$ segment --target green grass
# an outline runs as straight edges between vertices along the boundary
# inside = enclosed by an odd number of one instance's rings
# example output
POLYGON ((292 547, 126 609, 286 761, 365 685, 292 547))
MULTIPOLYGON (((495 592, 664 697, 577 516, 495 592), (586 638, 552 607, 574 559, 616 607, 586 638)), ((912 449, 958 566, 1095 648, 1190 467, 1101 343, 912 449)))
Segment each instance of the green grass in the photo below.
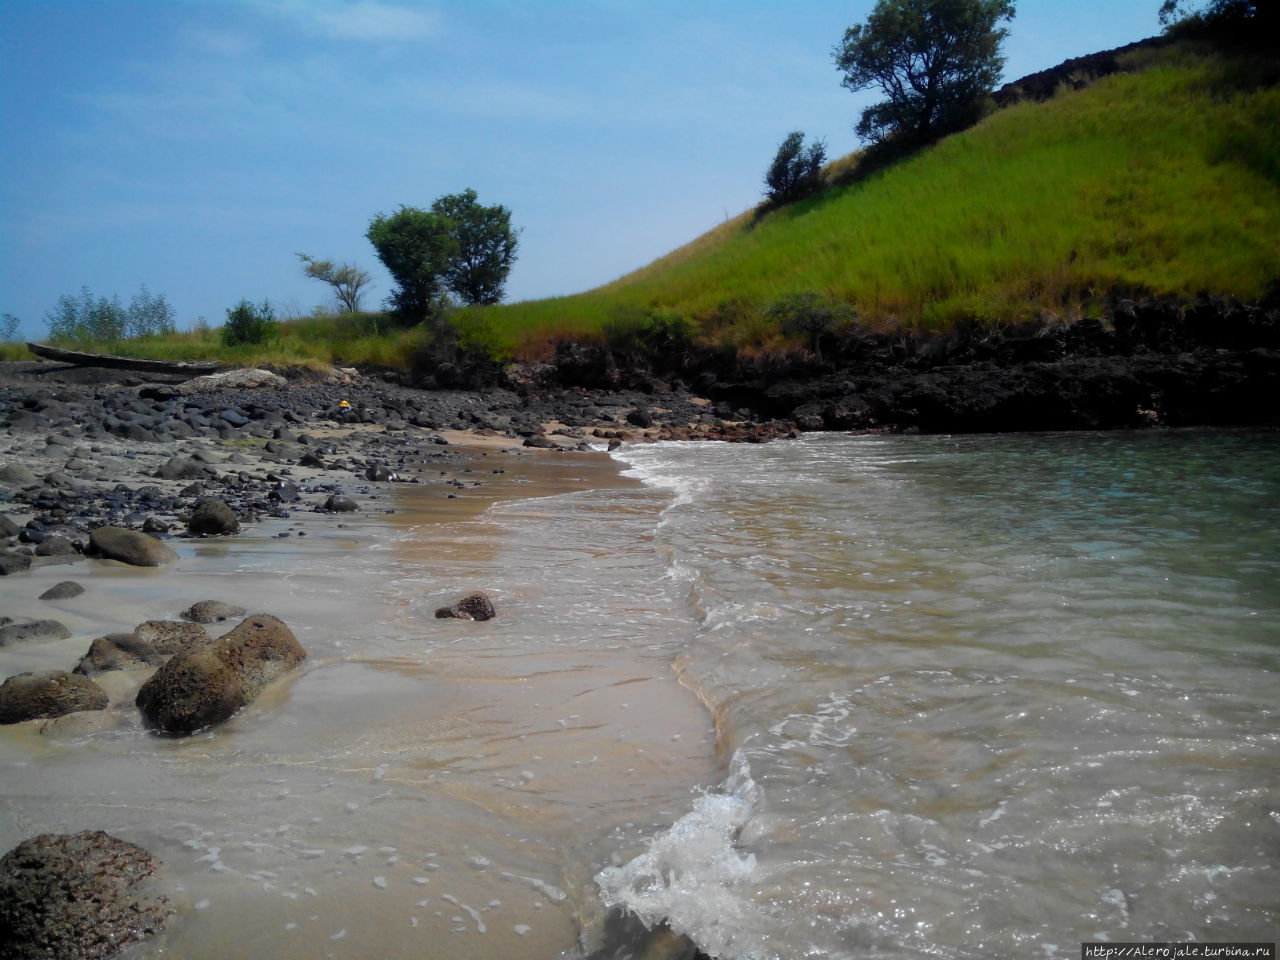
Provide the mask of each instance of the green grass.
POLYGON ((1203 290, 1246 298, 1260 297, 1280 273, 1280 89, 1239 84, 1252 65, 1235 65, 1182 48, 1144 57, 1142 72, 1116 75, 1042 104, 1021 103, 865 180, 770 214, 752 229, 746 213, 639 271, 587 294, 495 308, 489 321, 509 343, 536 353, 542 341, 563 333, 594 337, 623 304, 676 312, 696 322, 707 336, 761 346, 777 335, 763 318, 769 303, 806 290, 855 306, 864 321, 887 328, 944 329, 961 320, 1012 322, 1047 315, 1071 320, 1109 290, 1189 296, 1203 290))

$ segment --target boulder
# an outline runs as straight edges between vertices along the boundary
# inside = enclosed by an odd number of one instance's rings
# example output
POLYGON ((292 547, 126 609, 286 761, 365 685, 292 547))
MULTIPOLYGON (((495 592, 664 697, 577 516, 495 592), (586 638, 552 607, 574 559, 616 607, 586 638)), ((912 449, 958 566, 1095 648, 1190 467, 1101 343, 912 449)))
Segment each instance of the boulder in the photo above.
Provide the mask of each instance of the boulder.
POLYGON ((0 484, 16 488, 25 488, 35 486, 40 482, 36 474, 24 465, 19 463, 10 463, 0 469, 0 484))
POLYGON ((329 496, 324 503, 323 510, 327 512, 352 512, 358 509, 356 503, 348 498, 340 495, 335 494, 329 496))
POLYGON ((91 532, 88 554, 137 566, 162 566, 178 559, 176 552, 163 543, 144 533, 114 526, 100 526, 91 532))
POLYGON ((388 466, 381 464, 372 464, 366 469, 365 476, 367 480, 379 482, 399 480, 398 474, 388 466))
POLYGON ((213 498, 203 498, 197 502, 188 523, 189 533, 202 536, 236 534, 239 530, 239 523, 233 511, 224 501, 213 498))
POLYGON ((138 942, 163 929, 172 911, 166 898, 158 892, 153 876, 160 864, 142 848, 99 831, 86 831, 72 835, 43 834, 24 841, 0 859, 0 955, 13 960, 95 960, 108 957, 129 943, 138 942))
POLYGON ((266 370, 249 368, 234 369, 194 378, 177 386, 178 393, 185 395, 218 391, 250 389, 280 389, 287 386, 288 382, 284 377, 266 370))
POLYGON ((482 592, 475 592, 448 606, 442 607, 436 610, 435 614, 436 618, 450 618, 483 621, 491 619, 495 616, 495 610, 488 596, 482 592))
POLYGON ((0 514, 0 537, 10 537, 17 536, 22 528, 15 523, 7 516, 0 514))
POLYGON ((115 633, 95 638, 85 654, 72 672, 89 677, 108 671, 146 669, 160 663, 163 659, 152 643, 139 637, 133 633, 115 633))
POLYGON ((153 476, 161 479, 174 480, 188 479, 195 480, 202 479, 207 475, 204 465, 183 457, 175 455, 159 468, 153 476))
POLYGON ((71 634, 69 629, 59 621, 48 619, 31 619, 29 620, 12 621, 0 625, 0 647, 21 644, 46 643, 69 638, 71 634))
POLYGON ((0 576, 5 576, 25 571, 30 568, 32 559, 29 554, 10 552, 0 552, 0 576))
POLYGON ((248 613, 244 608, 216 600, 204 600, 196 603, 180 614, 183 619, 189 621, 200 624, 220 622, 236 618, 242 618, 248 613))
POLYGON ((277 618, 264 614, 255 614, 247 618, 227 635, 208 644, 182 650, 145 682, 137 694, 136 703, 149 726, 164 734, 186 735, 226 721, 242 707, 252 702, 266 685, 294 668, 307 654, 285 624, 277 618))
POLYGON ((10 724, 32 719, 59 717, 77 711, 106 709, 109 703, 108 695, 86 676, 70 674, 65 671, 50 670, 11 676, 0 687, 0 724, 10 724))
POLYGON ((37 557, 65 557, 78 555, 75 544, 63 536, 51 535, 44 538, 35 548, 34 552, 37 557))
MULTIPOLYGON (((151 644, 158 654, 165 656, 175 654, 190 646, 204 644, 212 640, 204 628, 197 623, 177 621, 150 620, 136 626, 134 633, 138 638, 151 644)), ((245 611, 241 610, 239 615, 243 616, 245 611)))
POLYGON ((84 588, 79 584, 70 580, 58 582, 39 596, 41 600, 50 601, 70 599, 85 593, 84 588))

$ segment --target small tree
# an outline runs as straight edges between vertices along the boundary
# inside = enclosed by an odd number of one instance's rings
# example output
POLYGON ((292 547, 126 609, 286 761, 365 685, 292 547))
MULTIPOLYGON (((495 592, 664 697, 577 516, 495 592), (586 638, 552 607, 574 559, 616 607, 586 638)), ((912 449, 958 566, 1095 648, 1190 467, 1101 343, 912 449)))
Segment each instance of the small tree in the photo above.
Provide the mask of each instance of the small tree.
POLYGON ((1179 0, 1164 0, 1160 7, 1159 19, 1167 34, 1176 35, 1212 33, 1234 34, 1261 42, 1262 46, 1276 47, 1276 30, 1280 27, 1280 4, 1273 0, 1208 0, 1198 10, 1179 0))
POLYGON ((838 324, 851 322, 857 318, 857 313, 851 306, 826 299, 813 292, 788 295, 773 304, 768 311, 769 318, 777 323, 784 334, 805 336, 817 361, 822 362, 821 337, 835 328, 838 324))
POLYGON ((135 337, 156 334, 172 333, 176 331, 175 312, 163 294, 152 295, 144 283, 138 292, 131 300, 126 316, 128 336, 135 337))
POLYGON ((502 298, 505 281, 515 257, 518 233, 510 225, 511 211, 502 205, 486 206, 479 204, 476 191, 469 188, 461 193, 442 196, 433 203, 432 211, 448 220, 455 247, 444 271, 445 284, 466 304, 479 305, 497 304, 502 298))
POLYGON ((222 329, 222 336, 224 344, 231 346, 243 344, 255 345, 264 343, 278 334, 278 326, 272 306, 268 300, 264 300, 261 305, 256 306, 246 299, 242 299, 236 306, 227 310, 227 320, 222 329))
POLYGON ((47 313, 44 318, 48 327, 50 339, 65 341, 93 341, 104 342, 122 339, 126 334, 129 324, 128 316, 118 298, 94 297, 87 286, 82 286, 79 296, 64 295, 60 297, 55 308, 47 313))
POLYGON ((804 145, 804 134, 800 131, 793 131, 781 143, 765 175, 766 197, 769 204, 776 206, 792 202, 818 190, 822 183, 821 171, 826 158, 826 145, 820 140, 814 142, 806 149, 804 145))
POLYGON ((359 312, 364 289, 372 284, 368 273, 353 265, 343 264, 337 267, 330 261, 318 260, 306 254, 296 253, 304 265, 304 272, 309 277, 329 284, 332 288, 341 308, 340 312, 359 312))
POLYGON ((837 68, 845 74, 841 84, 854 92, 878 86, 888 99, 865 109, 855 131, 862 138, 875 144, 899 135, 924 144, 968 125, 978 118, 982 100, 999 80, 1004 61, 999 48, 1008 31, 996 24, 1013 18, 1015 11, 1012 0, 879 0, 865 24, 851 26, 833 52, 837 68))
POLYGON ((6 312, 0 315, 0 342, 12 342, 16 340, 20 324, 19 318, 10 313, 6 312))
POLYGON ((402 206, 390 217, 378 213, 371 221, 366 236, 374 247, 378 256, 397 284, 397 288, 388 299, 388 306, 409 323, 418 323, 437 312, 442 303, 445 287, 444 278, 456 249, 451 222, 440 213, 402 206))

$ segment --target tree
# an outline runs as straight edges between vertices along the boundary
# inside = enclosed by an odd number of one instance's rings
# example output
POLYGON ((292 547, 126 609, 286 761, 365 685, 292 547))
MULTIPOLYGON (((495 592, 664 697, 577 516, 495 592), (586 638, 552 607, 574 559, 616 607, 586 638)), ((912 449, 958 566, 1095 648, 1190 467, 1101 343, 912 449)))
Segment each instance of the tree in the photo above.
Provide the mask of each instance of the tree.
POLYGON ((476 190, 468 189, 461 193, 442 196, 433 203, 432 211, 448 220, 455 247, 444 272, 445 283, 465 304, 497 304, 502 298, 505 281, 515 257, 518 232, 512 230, 510 223, 511 211, 502 205, 485 206, 478 204, 476 190))
POLYGON ((118 298, 94 297, 87 285, 82 287, 78 297, 65 294, 59 298, 56 307, 45 314, 45 321, 48 327, 50 339, 68 341, 95 341, 102 342, 123 339, 128 329, 128 317, 118 298))
POLYGON ((776 206, 791 202, 817 190, 821 185, 821 170, 826 158, 826 147, 823 141, 815 141, 805 150, 803 131, 793 131, 781 143, 765 175, 766 197, 769 203, 776 206))
POLYGON ((445 275, 457 248, 450 220, 439 213, 401 205, 397 212, 389 217, 379 213, 371 221, 366 236, 374 247, 378 256, 397 284, 397 288, 388 299, 388 305, 410 323, 421 322, 439 309, 445 292, 445 275))
POLYGON ((16 340, 20 324, 19 318, 11 313, 6 312, 0 315, 0 342, 12 342, 16 340))
POLYGON ((845 74, 842 85, 855 92, 877 86, 889 98, 864 110, 855 132, 865 140, 878 144, 891 137, 903 137, 924 144, 976 121, 983 99, 999 80, 1004 61, 999 48, 1008 31, 996 24, 1013 18, 1015 10, 1011 0, 879 0, 865 24, 851 26, 833 52, 837 68, 845 74))
POLYGON ((272 306, 267 299, 260 306, 256 306, 243 297, 236 306, 227 310, 227 320, 222 329, 222 338, 225 345, 232 346, 243 344, 261 344, 274 337, 278 330, 278 326, 272 306))
POLYGON ((857 319, 857 313, 851 306, 826 299, 812 292, 789 295, 771 305, 768 312, 770 319, 777 323, 782 332, 789 335, 803 335, 809 340, 810 348, 818 362, 822 363, 821 338, 842 323, 850 323, 857 319))
POLYGON ((304 263, 304 272, 309 277, 327 283, 332 287, 343 312, 353 313, 359 311, 364 288, 371 285, 371 278, 368 273, 353 265, 343 264, 337 267, 330 261, 317 260, 307 254, 297 253, 298 258, 304 263))
POLYGON ((1280 4, 1275 0, 1207 0, 1202 9, 1196 10, 1177 0, 1164 0, 1159 11, 1159 19, 1168 34, 1176 35, 1214 33, 1221 34, 1234 34, 1267 44, 1275 46, 1277 29, 1280 25, 1280 4))
POLYGON ((174 333, 176 329, 175 317, 176 313, 163 294, 152 295, 143 283, 139 291, 131 300, 126 316, 127 336, 136 337, 152 334, 174 333))

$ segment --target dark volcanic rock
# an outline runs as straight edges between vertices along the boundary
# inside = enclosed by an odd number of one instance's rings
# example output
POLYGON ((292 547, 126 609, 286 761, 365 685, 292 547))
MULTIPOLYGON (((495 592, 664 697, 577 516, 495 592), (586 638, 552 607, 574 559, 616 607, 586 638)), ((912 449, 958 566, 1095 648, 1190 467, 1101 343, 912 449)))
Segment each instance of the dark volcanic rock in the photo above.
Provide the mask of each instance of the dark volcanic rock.
POLYGON ((216 600, 207 600, 197 602, 179 615, 184 619, 198 624, 221 622, 231 619, 244 617, 247 613, 244 608, 216 600))
POLYGON ((475 592, 463 598, 454 604, 437 609, 434 615, 438 618, 451 618, 484 621, 491 619, 496 615, 493 605, 487 595, 482 592, 475 592))
POLYGON ((39 596, 39 599, 47 601, 70 599, 84 593, 84 588, 74 581, 66 580, 58 583, 51 587, 39 596))
POLYGON ((0 626, 0 647, 18 644, 46 643, 69 638, 72 632, 61 622, 50 619, 34 619, 6 623, 0 626))
POLYGON ((266 685, 295 667, 307 654, 284 623, 271 615, 256 614, 247 618, 227 635, 206 645, 184 649, 158 670, 139 690, 136 701, 148 725, 162 733, 184 735, 224 722, 242 707, 252 702, 266 685))
POLYGON ((108 695, 88 677, 55 670, 19 674, 8 678, 0 688, 0 724, 10 724, 32 719, 59 717, 76 711, 105 709, 109 703, 108 695))
POLYGON ((114 560, 137 566, 162 566, 178 559, 178 555, 170 547, 146 534, 124 528, 112 526, 101 526, 91 532, 88 554, 114 560))
POLYGON ((174 456, 157 470, 155 475, 157 478, 171 480, 190 479, 194 480, 203 478, 207 475, 205 467, 201 464, 180 456, 174 456))
POLYGON ((44 834, 22 842, 0 859, 0 955, 15 960, 99 960, 110 956, 127 944, 140 941, 164 928, 172 911, 166 898, 155 889, 154 875, 160 863, 140 847, 101 832, 87 831, 72 835, 44 834))
POLYGON ((234 534, 239 531, 239 523, 233 511, 224 501, 213 498, 204 498, 197 502, 188 523, 188 529, 192 534, 204 536, 209 535, 225 535, 234 534))
POLYGON ((89 677, 108 671, 145 669, 159 664, 163 659, 152 643, 142 639, 133 633, 117 633, 95 638, 73 672, 89 677))
POLYGON ((357 504, 353 501, 346 497, 337 494, 328 496, 323 507, 324 511, 331 512, 353 512, 358 509, 357 504))

